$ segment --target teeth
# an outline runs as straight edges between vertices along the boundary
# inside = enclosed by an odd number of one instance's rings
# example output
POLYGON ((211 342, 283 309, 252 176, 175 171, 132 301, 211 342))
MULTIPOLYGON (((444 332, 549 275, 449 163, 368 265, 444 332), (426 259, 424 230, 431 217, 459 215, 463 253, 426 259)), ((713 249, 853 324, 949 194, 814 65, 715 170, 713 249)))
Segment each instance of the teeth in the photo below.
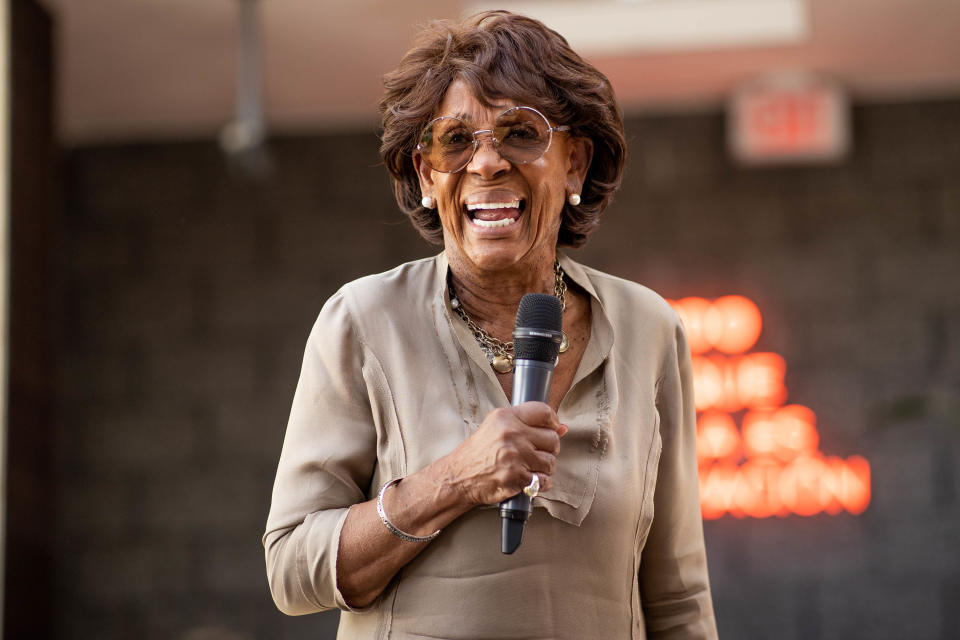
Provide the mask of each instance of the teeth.
POLYGON ((472 219, 472 223, 485 228, 489 228, 504 227, 514 223, 517 220, 514 218, 503 218, 505 219, 486 221, 488 220, 472 219))
POLYGON ((520 204, 520 200, 515 200, 510 202, 467 204, 467 210, 472 211, 482 209, 504 209, 519 208, 520 204))

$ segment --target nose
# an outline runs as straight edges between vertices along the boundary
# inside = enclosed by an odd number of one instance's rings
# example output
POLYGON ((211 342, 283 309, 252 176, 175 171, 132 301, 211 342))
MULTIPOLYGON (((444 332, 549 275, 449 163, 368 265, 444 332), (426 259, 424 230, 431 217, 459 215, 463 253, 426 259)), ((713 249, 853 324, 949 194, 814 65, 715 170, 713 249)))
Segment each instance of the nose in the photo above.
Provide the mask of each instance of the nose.
POLYGON ((466 170, 488 180, 493 178, 501 172, 510 170, 510 163, 501 156, 496 146, 492 131, 488 130, 481 130, 474 133, 475 141, 475 149, 470 161, 467 166, 466 170))

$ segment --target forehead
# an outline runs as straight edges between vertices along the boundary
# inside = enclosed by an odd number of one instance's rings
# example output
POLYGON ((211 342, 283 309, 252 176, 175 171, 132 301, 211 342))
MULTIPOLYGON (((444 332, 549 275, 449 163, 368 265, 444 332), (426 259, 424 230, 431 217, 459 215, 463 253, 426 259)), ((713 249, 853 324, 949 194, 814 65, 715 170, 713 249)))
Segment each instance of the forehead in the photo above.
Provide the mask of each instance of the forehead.
POLYGON ((451 115, 473 122, 478 123, 493 119, 505 110, 518 105, 515 101, 499 98, 487 99, 491 106, 487 106, 477 98, 470 86, 461 79, 456 79, 449 87, 437 109, 434 116, 451 115))

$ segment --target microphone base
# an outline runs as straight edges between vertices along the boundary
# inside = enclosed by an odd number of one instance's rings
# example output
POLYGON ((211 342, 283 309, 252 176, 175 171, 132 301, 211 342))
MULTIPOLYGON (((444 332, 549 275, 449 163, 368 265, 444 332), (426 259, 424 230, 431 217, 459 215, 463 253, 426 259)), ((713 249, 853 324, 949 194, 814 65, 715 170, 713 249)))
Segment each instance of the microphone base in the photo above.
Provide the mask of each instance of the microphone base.
POLYGON ((508 555, 514 553, 521 544, 525 525, 524 520, 514 519, 510 517, 502 517, 501 545, 501 552, 508 555))
POLYGON ((502 502, 500 508, 500 514, 502 522, 501 535, 501 550, 503 554, 513 554, 521 544, 526 520, 530 517, 532 509, 531 499, 523 494, 519 494, 509 500, 502 502))

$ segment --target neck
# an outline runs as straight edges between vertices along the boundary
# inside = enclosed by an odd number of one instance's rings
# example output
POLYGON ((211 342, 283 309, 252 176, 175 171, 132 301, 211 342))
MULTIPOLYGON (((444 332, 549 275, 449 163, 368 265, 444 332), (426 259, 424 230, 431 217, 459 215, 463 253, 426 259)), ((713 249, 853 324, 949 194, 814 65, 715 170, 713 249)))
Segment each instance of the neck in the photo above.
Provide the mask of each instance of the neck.
POLYGON ((554 263, 555 257, 553 253, 522 262, 505 269, 497 270, 482 269, 466 259, 459 259, 447 253, 452 281, 457 298, 469 316, 494 336, 509 341, 514 326, 516 313, 521 299, 527 293, 554 293, 555 286, 554 263))

